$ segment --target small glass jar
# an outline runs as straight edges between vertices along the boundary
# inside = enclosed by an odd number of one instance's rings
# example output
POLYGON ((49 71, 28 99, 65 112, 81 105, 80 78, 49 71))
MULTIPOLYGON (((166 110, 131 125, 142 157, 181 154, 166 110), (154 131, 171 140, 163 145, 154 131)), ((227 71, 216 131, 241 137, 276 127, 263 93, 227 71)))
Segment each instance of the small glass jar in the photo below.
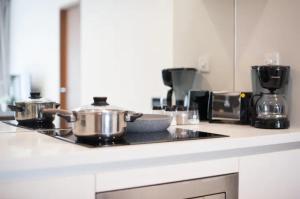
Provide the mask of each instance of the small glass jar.
POLYGON ((188 109, 188 120, 189 124, 198 124, 200 123, 199 112, 197 104, 192 104, 188 109))

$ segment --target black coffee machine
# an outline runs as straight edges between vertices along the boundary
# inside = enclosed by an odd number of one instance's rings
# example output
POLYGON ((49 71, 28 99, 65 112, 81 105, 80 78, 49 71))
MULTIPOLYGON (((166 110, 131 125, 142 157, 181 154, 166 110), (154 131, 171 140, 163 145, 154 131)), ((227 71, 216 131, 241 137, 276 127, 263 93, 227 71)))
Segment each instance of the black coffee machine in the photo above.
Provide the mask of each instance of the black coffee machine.
POLYGON ((288 88, 289 75, 290 71, 290 66, 270 65, 264 65, 262 66, 252 66, 251 74, 252 78, 252 82, 253 94, 250 104, 251 114, 251 125, 257 128, 274 129, 282 129, 289 128, 288 110, 288 106, 286 100, 288 88))
POLYGON ((187 99, 188 91, 192 88, 194 80, 195 75, 197 70, 194 68, 168 68, 170 69, 166 69, 162 70, 162 75, 163 81, 166 86, 171 87, 167 94, 167 106, 171 108, 171 107, 178 106, 184 106, 187 99), (176 103, 174 105, 173 103, 172 96, 174 91, 176 103))

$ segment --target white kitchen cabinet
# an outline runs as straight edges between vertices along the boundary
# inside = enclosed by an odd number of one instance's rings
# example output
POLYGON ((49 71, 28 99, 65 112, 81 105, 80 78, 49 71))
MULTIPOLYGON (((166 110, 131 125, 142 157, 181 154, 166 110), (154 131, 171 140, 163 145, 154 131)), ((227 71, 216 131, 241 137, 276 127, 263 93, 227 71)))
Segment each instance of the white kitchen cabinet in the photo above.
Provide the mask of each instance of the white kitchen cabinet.
POLYGON ((36 198, 51 199, 65 199, 69 198, 76 199, 95 199, 95 179, 93 175, 82 175, 80 176, 52 177, 38 177, 30 179, 26 178, 26 179, 4 180, 0 180, 0 199, 32 199, 36 198))
POLYGON ((271 153, 255 155, 251 156, 247 156, 240 158, 239 181, 239 198, 242 199, 300 199, 300 191, 299 187, 300 183, 300 150, 298 149, 296 150, 291 150, 271 153))

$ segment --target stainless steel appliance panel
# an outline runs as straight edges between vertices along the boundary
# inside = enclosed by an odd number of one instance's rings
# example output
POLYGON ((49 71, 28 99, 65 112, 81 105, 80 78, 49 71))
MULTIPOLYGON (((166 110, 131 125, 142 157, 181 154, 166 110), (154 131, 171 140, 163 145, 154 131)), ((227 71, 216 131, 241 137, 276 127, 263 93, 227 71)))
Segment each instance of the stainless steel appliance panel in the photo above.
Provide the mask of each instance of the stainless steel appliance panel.
POLYGON ((96 193, 96 199, 154 199, 188 199, 192 198, 223 199, 238 199, 238 174, 232 174, 219 176, 199 179, 183 181, 171 183, 155 185, 150 186, 119 190, 108 192, 104 192, 96 193))
POLYGON ((252 94, 251 92, 212 92, 210 96, 209 105, 208 117, 210 122, 227 122, 241 124, 249 124, 250 122, 249 118, 250 114, 249 111, 249 107, 250 101, 252 94))

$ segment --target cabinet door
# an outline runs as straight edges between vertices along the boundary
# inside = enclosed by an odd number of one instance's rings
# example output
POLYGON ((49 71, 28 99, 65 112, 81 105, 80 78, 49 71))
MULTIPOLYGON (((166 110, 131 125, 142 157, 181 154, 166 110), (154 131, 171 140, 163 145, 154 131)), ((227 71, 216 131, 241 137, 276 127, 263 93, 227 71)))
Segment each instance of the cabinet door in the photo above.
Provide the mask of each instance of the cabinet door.
POLYGON ((251 156, 242 157, 240 160, 239 187, 239 198, 244 199, 300 199, 300 191, 299 187, 300 183, 300 149, 297 150, 293 150, 263 154, 251 156))
POLYGON ((65 199, 69 198, 76 199, 95 199, 95 190, 94 175, 83 175, 81 176, 53 177, 43 177, 41 178, 37 177, 33 179, 27 179, 1 180, 0 183, 0 199, 32 199, 36 198, 49 199, 65 199))

